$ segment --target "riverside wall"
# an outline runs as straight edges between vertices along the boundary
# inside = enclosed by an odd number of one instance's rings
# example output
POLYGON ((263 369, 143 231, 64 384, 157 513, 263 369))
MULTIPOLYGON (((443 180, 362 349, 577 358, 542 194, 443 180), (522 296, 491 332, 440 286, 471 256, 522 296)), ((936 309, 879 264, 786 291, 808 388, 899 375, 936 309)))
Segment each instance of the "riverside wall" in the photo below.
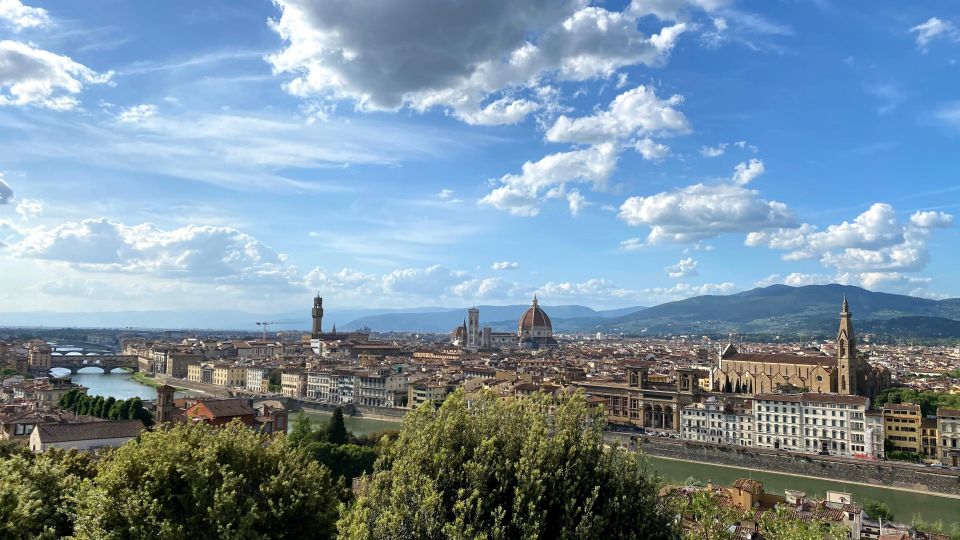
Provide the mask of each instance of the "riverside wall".
POLYGON ((830 457, 771 450, 721 445, 691 441, 645 437, 639 437, 637 447, 643 452, 649 455, 689 461, 814 477, 822 479, 869 484, 881 487, 893 487, 923 492, 960 496, 960 473, 956 471, 903 464, 887 461, 873 461, 830 457))

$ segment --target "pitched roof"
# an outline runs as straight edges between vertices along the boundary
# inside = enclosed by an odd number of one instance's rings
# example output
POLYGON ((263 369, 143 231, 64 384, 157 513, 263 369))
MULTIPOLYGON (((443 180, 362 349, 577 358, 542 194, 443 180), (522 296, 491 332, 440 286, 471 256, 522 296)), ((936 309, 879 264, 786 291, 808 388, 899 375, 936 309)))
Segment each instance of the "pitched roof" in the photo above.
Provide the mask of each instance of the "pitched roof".
POLYGON ((809 365, 837 366, 837 358, 823 355, 808 356, 780 353, 744 353, 737 352, 724 356, 723 360, 729 361, 750 362, 778 364, 809 365))
POLYGON ((49 443, 120 438, 134 438, 145 428, 141 420, 124 420, 122 421, 102 421, 75 423, 50 423, 37 425, 38 435, 42 443, 49 443))
POLYGON ((215 400, 202 400, 197 402, 195 406, 202 405, 208 409, 213 417, 229 417, 249 415, 255 414, 253 408, 248 404, 246 400, 238 399, 219 399, 215 400))

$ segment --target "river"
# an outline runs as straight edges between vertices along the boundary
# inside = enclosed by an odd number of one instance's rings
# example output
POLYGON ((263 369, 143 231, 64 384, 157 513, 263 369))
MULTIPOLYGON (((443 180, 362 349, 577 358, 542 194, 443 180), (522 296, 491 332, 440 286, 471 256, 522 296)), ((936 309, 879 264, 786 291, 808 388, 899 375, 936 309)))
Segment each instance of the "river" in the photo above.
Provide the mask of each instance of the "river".
MULTIPOLYGON (((108 375, 98 368, 91 367, 82 369, 70 378, 75 383, 87 387, 89 395, 97 395, 119 399, 128 399, 134 397, 139 397, 144 400, 155 400, 157 396, 156 390, 150 386, 139 383, 132 379, 132 373, 118 368, 108 375)), ((61 368, 53 368, 52 373, 59 376, 70 376, 69 370, 61 368)))

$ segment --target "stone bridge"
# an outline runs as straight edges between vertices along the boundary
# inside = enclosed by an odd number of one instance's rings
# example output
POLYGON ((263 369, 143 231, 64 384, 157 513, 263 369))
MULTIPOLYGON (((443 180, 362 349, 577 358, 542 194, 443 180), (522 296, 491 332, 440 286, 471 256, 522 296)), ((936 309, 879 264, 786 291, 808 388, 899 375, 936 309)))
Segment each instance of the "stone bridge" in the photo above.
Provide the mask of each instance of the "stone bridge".
POLYGON ((51 354, 50 368, 60 368, 69 369, 72 374, 76 374, 80 369, 91 367, 96 367, 101 369, 108 375, 114 368, 124 368, 133 371, 138 371, 138 358, 136 355, 96 354, 67 354, 63 355, 51 354))

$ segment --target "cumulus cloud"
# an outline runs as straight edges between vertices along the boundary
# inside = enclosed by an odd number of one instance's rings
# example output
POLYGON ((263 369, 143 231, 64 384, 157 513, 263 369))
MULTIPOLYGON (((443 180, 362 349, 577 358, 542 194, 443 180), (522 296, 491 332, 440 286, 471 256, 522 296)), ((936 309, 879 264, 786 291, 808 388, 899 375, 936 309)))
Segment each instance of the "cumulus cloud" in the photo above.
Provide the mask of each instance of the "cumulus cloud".
POLYGON ((519 263, 515 262, 507 261, 503 261, 499 262, 495 262, 490 268, 495 271, 509 270, 513 270, 519 268, 519 263))
POLYGON ((35 218, 42 215, 44 207, 42 201, 30 199, 19 199, 15 211, 25 220, 35 218))
POLYGON ((589 183, 596 187, 602 187, 615 167, 618 157, 615 145, 611 143, 604 143, 584 149, 558 153, 549 155, 536 162, 526 162, 522 167, 521 174, 506 174, 498 181, 501 185, 479 200, 479 204, 490 206, 520 216, 538 216, 540 203, 544 199, 560 197, 564 194, 568 183, 589 183))
POLYGON ((131 273, 227 285, 261 285, 288 286, 295 277, 293 270, 285 262, 284 257, 254 238, 233 228, 189 225, 181 228, 168 230, 149 224, 130 226, 101 218, 66 223, 54 228, 41 227, 28 231, 20 241, 10 247, 11 254, 21 257, 63 262, 75 269, 87 271, 131 273))
POLYGON ((670 278, 680 278, 696 276, 698 275, 697 268, 698 263, 692 258, 683 258, 676 264, 665 267, 665 270, 670 278))
POLYGON ((576 217, 578 216, 585 206, 589 204, 579 190, 572 190, 567 194, 567 198, 569 209, 571 216, 576 217))
POLYGON ((925 22, 910 28, 910 32, 915 34, 915 39, 917 48, 926 53, 931 42, 938 39, 947 39, 953 41, 960 41, 960 32, 952 22, 943 20, 936 17, 932 17, 925 22))
POLYGON ((621 250, 628 251, 634 251, 639 250, 646 246, 645 240, 637 237, 633 237, 621 241, 619 245, 621 250))
POLYGON ((548 282, 536 290, 537 296, 547 301, 568 300, 582 301, 594 299, 609 299, 613 298, 626 299, 633 299, 637 298, 637 292, 629 289, 619 287, 609 280, 601 278, 594 278, 581 282, 548 282))
POLYGON ((18 31, 26 28, 30 28, 46 26, 50 21, 47 11, 45 9, 27 6, 23 4, 20 0, 0 0, 0 21, 4 21, 10 26, 18 31))
POLYGON ((620 207, 619 218, 631 226, 647 225, 651 229, 646 241, 651 244, 663 242, 693 242, 716 237, 723 233, 755 231, 759 229, 791 226, 794 222, 793 214, 784 203, 764 200, 759 197, 759 192, 736 185, 724 184, 714 185, 697 184, 666 192, 662 192, 648 197, 636 196, 628 198, 620 207))
POLYGON ((657 162, 663 161, 667 157, 670 155, 670 147, 664 144, 658 143, 648 137, 640 140, 635 144, 635 149, 645 160, 657 162))
POLYGON ((954 216, 940 212, 915 212, 906 224, 899 220, 893 207, 884 203, 876 203, 852 221, 846 221, 820 230, 814 225, 804 224, 794 228, 783 228, 773 231, 761 231, 748 234, 745 243, 749 246, 762 246, 785 251, 784 260, 796 260, 816 258, 825 266, 834 268, 841 273, 864 275, 870 274, 911 272, 923 269, 929 260, 927 244, 932 228, 951 226, 954 216))
POLYGON ((793 286, 800 286, 832 283, 837 282, 836 278, 822 274, 811 274, 795 272, 784 276, 777 274, 772 274, 754 283, 754 287, 765 287, 776 284, 783 284, 793 286))
POLYGON ((495 298, 502 299, 516 296, 516 291, 517 285, 498 277, 492 278, 471 279, 462 282, 452 287, 451 291, 453 295, 465 298, 482 299, 495 298))
POLYGON ((723 282, 721 283, 708 283, 699 285, 686 283, 678 283, 671 287, 660 287, 644 289, 641 291, 647 298, 653 301, 662 302, 704 295, 718 295, 729 294, 740 289, 732 282, 723 282))
POLYGON ((423 269, 415 268, 396 270, 386 275, 383 279, 384 289, 389 292, 413 295, 428 295, 433 294, 437 291, 451 287, 463 281, 466 276, 465 272, 452 270, 440 265, 435 265, 423 269))
POLYGON ((4 173, 0 173, 0 205, 5 205, 10 203, 14 196, 14 193, 11 187, 5 182, 3 174, 4 173))
POLYGON ((710 158, 723 156, 725 152, 728 145, 727 143, 721 143, 713 147, 707 146, 701 146, 700 151, 701 156, 710 158))
POLYGON ((108 83, 113 73, 100 74, 68 57, 35 48, 27 44, 10 40, 2 40, 0 44, 0 106, 9 105, 19 106, 30 105, 57 110, 69 110, 77 107, 79 103, 75 96, 82 91, 85 85, 108 83))
POLYGON ((276 73, 292 73, 296 77, 284 87, 296 96, 328 100, 352 100, 360 110, 395 110, 405 105, 420 110, 441 106, 465 122, 480 124, 506 124, 518 122, 537 108, 536 91, 547 77, 569 82, 612 76, 619 68, 640 64, 654 66, 663 64, 687 25, 678 22, 649 37, 638 30, 637 15, 589 6, 587 0, 536 0, 520 4, 507 0, 491 0, 475 3, 439 3, 427 0, 390 0, 373 6, 350 0, 276 0, 283 14, 270 25, 285 42, 285 48, 267 58, 276 73))
POLYGON ((117 116, 117 121, 123 123, 139 123, 157 114, 158 109, 155 105, 149 104, 142 104, 123 109, 117 116))
POLYGON ((738 185, 745 185, 751 182, 760 176, 766 171, 763 162, 758 159, 752 159, 747 162, 741 162, 736 167, 732 179, 733 182, 738 185))
POLYGON ((590 116, 573 119, 563 115, 558 118, 546 134, 546 140, 553 142, 565 142, 593 144, 630 137, 634 135, 685 133, 690 131, 689 123, 683 114, 674 108, 683 102, 682 96, 675 95, 665 100, 658 98, 653 89, 645 86, 640 86, 617 96, 605 111, 600 111, 590 116))

